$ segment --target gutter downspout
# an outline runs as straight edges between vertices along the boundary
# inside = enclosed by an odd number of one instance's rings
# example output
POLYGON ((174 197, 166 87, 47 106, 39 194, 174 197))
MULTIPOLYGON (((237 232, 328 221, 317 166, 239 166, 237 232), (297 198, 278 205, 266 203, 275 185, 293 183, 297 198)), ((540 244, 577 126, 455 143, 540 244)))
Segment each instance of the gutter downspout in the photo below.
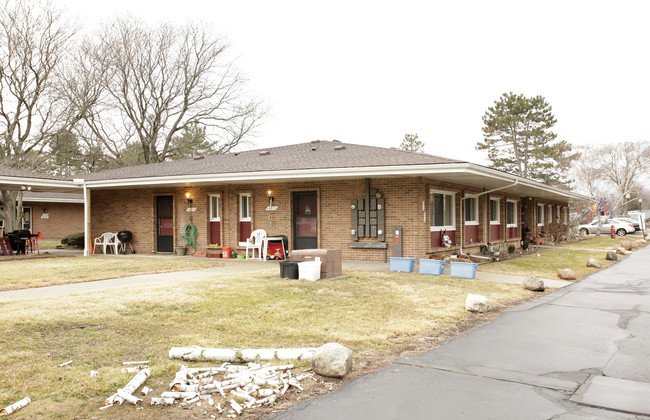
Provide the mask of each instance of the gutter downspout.
POLYGON ((468 195, 464 197, 461 197, 461 203, 460 201, 461 209, 461 217, 462 215, 460 237, 461 241, 460 246, 459 255, 463 255, 464 235, 464 229, 465 219, 464 215, 465 213, 465 209, 463 203, 465 199, 470 198, 477 198, 483 195, 500 190, 507 189, 505 188, 513 187, 518 184, 519 180, 514 180, 512 184, 490 190, 475 194, 468 195))

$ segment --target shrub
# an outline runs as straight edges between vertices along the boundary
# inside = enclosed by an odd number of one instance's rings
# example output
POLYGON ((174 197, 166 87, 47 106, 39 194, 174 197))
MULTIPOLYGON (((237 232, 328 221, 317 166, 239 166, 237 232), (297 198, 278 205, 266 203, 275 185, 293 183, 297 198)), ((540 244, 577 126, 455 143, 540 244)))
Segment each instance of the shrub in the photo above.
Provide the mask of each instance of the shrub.
POLYGON ((74 246, 78 246, 80 247, 84 245, 84 232, 79 232, 81 233, 77 233, 71 234, 65 237, 61 240, 62 245, 74 246))
POLYGON ((515 252, 516 248, 514 245, 509 245, 508 248, 508 252, 511 254, 515 252))
POLYGON ((524 241, 522 245, 522 249, 525 250, 527 250, 529 246, 529 242, 528 241, 524 241))

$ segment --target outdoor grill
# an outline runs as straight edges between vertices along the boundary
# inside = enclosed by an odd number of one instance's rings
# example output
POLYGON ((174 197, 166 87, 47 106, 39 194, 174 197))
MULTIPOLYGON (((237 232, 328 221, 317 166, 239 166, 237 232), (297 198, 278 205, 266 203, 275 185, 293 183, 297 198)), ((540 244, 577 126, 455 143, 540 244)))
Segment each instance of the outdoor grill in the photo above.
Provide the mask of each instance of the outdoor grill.
POLYGON ((126 245, 128 244, 131 250, 131 254, 135 254, 135 251, 132 246, 131 243, 133 236, 132 232, 127 230, 123 230, 125 231, 120 231, 116 234, 118 241, 119 239, 120 244, 119 244, 122 254, 126 255, 126 245))

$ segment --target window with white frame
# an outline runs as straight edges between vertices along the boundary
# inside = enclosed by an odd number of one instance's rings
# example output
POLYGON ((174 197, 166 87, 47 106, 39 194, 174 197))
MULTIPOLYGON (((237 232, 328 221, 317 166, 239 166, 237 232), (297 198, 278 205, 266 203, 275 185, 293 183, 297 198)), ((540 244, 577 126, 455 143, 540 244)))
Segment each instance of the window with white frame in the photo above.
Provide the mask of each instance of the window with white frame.
POLYGON ((548 205, 548 213, 547 218, 549 227, 551 225, 553 221, 552 216, 553 211, 553 207, 552 205, 548 205))
POLYGON ((444 229, 455 230, 455 194, 453 193, 441 191, 435 191, 431 190, 431 230, 442 230, 444 229))
POLYGON ((538 204, 537 207, 537 225, 540 226, 544 226, 544 205, 540 204, 538 204))
POLYGON ((240 195, 240 221, 251 221, 251 193, 244 193, 240 195))
POLYGON ((220 221, 220 197, 219 193, 214 195, 209 195, 209 206, 210 222, 216 222, 220 221))
POLYGON ((496 198, 490 198, 490 208, 489 210, 490 224, 494 224, 496 225, 500 224, 500 199, 496 198))
POLYGON ((508 200, 506 203, 506 221, 507 227, 517 227, 517 203, 516 201, 508 200))
POLYGON ((475 197, 469 197, 464 199, 465 211, 465 225, 478 225, 478 199, 475 197))

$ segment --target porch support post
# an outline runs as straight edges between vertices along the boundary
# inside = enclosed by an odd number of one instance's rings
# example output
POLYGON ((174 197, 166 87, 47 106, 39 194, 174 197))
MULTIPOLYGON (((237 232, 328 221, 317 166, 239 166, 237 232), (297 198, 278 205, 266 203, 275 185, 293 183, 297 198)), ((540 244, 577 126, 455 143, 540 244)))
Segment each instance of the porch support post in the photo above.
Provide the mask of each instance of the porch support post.
POLYGON ((90 236, 91 235, 90 222, 90 205, 91 191, 88 189, 86 184, 84 183, 83 187, 84 195, 84 256, 90 256, 90 246, 92 239, 90 236))

